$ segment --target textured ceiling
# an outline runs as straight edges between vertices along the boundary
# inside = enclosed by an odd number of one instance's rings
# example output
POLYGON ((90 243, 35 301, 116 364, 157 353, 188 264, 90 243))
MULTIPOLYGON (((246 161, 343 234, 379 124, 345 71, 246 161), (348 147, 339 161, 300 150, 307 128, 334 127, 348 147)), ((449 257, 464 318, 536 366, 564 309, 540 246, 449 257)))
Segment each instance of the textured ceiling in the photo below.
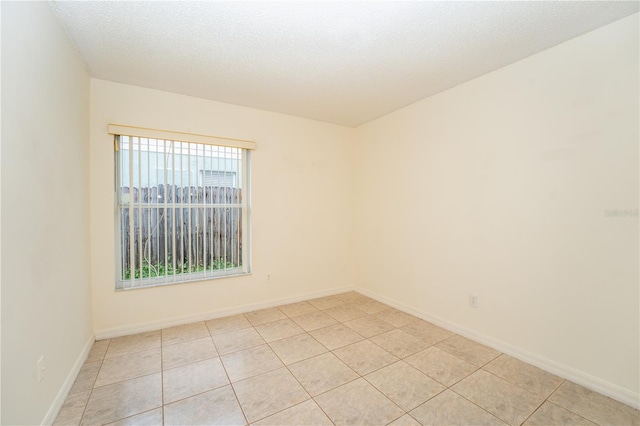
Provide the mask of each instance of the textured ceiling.
POLYGON ((273 111, 350 126, 355 126, 538 52, 638 11, 639 2, 278 2, 72 2, 50 1, 51 6, 83 58, 92 77, 273 111))

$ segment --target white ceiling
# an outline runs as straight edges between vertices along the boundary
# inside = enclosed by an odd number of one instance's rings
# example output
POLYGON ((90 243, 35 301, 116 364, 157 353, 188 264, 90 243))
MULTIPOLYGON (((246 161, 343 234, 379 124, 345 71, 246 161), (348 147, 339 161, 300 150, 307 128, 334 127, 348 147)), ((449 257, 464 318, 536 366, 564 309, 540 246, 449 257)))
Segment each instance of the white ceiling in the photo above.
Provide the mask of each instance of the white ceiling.
POLYGON ((51 1, 52 8, 85 61, 91 77, 289 114, 349 126, 357 126, 421 99, 504 66, 638 11, 639 2, 425 2, 264 2, 88 2, 51 1))

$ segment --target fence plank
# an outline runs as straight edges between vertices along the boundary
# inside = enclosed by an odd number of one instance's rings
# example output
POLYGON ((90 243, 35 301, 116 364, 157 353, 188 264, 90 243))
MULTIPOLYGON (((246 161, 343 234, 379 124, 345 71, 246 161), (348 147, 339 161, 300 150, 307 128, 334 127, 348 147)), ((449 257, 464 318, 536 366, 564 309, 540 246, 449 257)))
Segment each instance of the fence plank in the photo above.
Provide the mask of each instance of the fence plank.
POLYGON ((231 263, 235 266, 242 264, 242 225, 241 208, 224 206, 224 204, 239 204, 243 198, 241 189, 225 187, 181 187, 174 185, 159 185, 154 187, 136 188, 120 187, 121 196, 129 194, 133 205, 131 210, 127 204, 120 206, 120 225, 122 246, 120 263, 123 269, 123 276, 130 268, 130 239, 134 238, 135 258, 134 270, 145 266, 154 269, 159 265, 164 268, 166 246, 166 256, 170 268, 190 265, 201 268, 208 267, 217 262, 231 263), (168 208, 151 206, 148 203, 166 203, 168 208), (133 229, 129 229, 130 214, 134 214, 133 229), (190 202, 192 206, 183 205, 190 202), (143 256, 139 256, 141 248, 143 256))

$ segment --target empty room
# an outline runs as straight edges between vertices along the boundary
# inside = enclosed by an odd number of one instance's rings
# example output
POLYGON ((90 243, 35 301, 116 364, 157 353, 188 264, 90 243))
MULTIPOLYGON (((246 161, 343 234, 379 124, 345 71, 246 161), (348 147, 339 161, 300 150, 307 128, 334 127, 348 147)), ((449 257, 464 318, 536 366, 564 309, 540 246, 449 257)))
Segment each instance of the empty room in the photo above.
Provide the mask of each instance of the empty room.
POLYGON ((640 47, 639 2, 293 1, 118 2, 53 0, 25 2, 1 1, 1 116, 0 231, 1 247, 0 422, 4 425, 640 425, 640 47))

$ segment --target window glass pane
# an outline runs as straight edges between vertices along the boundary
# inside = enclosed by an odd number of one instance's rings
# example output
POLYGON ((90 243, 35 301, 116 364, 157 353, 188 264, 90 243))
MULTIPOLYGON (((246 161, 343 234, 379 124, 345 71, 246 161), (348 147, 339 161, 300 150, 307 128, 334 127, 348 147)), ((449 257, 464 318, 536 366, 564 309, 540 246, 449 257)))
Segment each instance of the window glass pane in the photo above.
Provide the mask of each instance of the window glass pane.
POLYGON ((244 149, 172 141, 120 136, 117 158, 118 178, 117 197, 119 256, 117 260, 117 288, 122 289, 206 279, 248 273, 248 234, 246 195, 242 176, 246 174, 247 156, 244 149))

